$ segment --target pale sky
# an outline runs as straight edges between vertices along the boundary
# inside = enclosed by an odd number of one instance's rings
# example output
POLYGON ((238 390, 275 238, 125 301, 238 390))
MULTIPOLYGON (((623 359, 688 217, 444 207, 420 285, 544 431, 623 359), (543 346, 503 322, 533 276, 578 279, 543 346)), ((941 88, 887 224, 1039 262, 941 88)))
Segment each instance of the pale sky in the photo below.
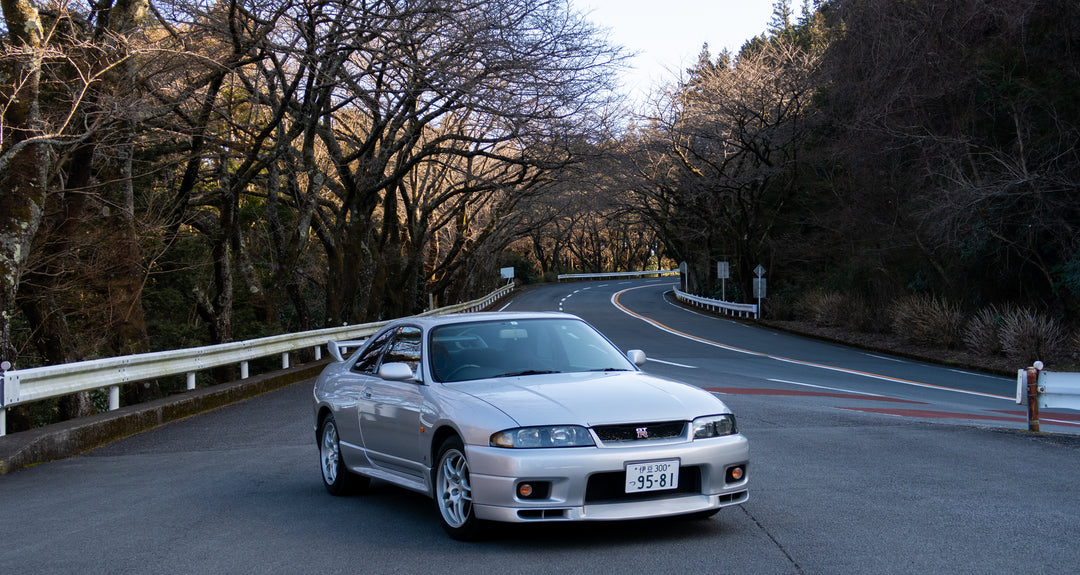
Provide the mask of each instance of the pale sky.
POLYGON ((610 31, 609 42, 640 54, 630 62, 636 68, 630 71, 626 80, 626 91, 640 99, 653 85, 670 83, 695 62, 703 44, 707 42, 714 58, 725 48, 736 53, 746 40, 763 33, 771 20, 774 0, 571 0, 576 9, 586 13, 591 21, 610 31))

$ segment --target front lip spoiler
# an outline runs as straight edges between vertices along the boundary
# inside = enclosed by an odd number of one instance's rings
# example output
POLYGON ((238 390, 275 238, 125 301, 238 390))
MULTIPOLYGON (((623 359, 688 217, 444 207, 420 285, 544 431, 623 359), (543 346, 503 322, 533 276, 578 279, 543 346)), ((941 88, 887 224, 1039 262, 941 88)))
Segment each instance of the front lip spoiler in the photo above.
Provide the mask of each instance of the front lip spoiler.
POLYGON ((742 504, 749 500, 748 491, 744 489, 725 494, 715 495, 690 495, 645 501, 601 503, 568 507, 564 506, 516 508, 475 504, 474 510, 478 519, 515 523, 571 521, 618 521, 676 516, 720 509, 724 507, 742 504))

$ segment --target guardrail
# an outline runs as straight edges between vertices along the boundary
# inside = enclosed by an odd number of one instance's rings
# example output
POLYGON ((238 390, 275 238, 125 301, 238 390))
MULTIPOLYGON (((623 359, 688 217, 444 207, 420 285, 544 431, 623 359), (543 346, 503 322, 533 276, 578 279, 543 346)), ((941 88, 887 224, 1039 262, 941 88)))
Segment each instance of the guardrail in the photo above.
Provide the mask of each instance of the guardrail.
POLYGON ((749 317, 752 315, 756 320, 759 316, 758 304, 746 304, 729 302, 687 294, 676 288, 674 291, 676 298, 683 302, 692 304, 707 309, 741 317, 749 317))
POLYGON ((677 270, 628 271, 630 272, 612 272, 590 273, 566 274, 559 274, 556 278, 560 281, 567 279, 596 279, 613 278, 636 277, 651 275, 663 276, 664 275, 677 275, 681 272, 677 270))
POLYGON ((1028 405, 1028 429, 1036 433, 1040 431, 1039 408, 1058 408, 1074 410, 1080 410, 1080 373, 1070 372, 1057 372, 1043 371, 1043 362, 1035 362, 1032 367, 1018 370, 1016 404, 1022 404, 1026 401, 1028 405))
MULTIPOLYGON (((266 337, 259 339, 193 348, 133 355, 16 370, 5 370, 0 387, 0 436, 6 435, 6 409, 14 405, 103 388, 109 388, 109 411, 118 409, 120 385, 186 373, 187 390, 195 390, 195 372, 222 366, 240 364, 240 379, 248 379, 248 361, 281 354, 283 370, 289 367, 289 353, 313 347, 316 359, 321 359, 322 346, 331 340, 363 338, 372 335, 389 321, 384 321, 266 337)), ((483 298, 418 314, 424 316, 472 312, 485 308, 514 289, 514 284, 510 283, 483 298)))

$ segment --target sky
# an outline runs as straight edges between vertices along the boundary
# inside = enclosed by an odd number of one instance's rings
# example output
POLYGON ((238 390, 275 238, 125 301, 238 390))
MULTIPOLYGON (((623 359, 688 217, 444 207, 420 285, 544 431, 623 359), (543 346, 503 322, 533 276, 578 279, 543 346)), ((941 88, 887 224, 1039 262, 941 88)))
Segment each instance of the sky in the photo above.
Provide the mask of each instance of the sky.
POLYGON ((634 67, 624 79, 627 92, 640 99, 655 85, 674 81, 684 69, 692 66, 706 41, 714 58, 725 48, 737 53, 745 41, 764 32, 771 20, 774 0, 571 0, 575 8, 588 14, 588 18, 598 26, 609 29, 609 42, 640 54, 630 62, 634 67))

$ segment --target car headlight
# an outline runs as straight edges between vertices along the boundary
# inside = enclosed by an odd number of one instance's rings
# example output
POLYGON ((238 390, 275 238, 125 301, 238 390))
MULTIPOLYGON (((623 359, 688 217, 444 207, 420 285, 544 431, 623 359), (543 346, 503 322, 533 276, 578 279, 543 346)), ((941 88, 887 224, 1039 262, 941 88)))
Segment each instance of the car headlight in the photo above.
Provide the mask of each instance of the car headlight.
POLYGON ((517 428, 501 431, 492 435, 490 439, 490 445, 495 447, 514 448, 546 448, 595 446, 595 444, 587 429, 581 426, 571 425, 563 425, 561 426, 546 426, 517 428))
POLYGON ((692 423, 693 427, 693 439, 716 437, 731 435, 737 433, 737 428, 735 418, 733 414, 724 414, 696 418, 692 423))

